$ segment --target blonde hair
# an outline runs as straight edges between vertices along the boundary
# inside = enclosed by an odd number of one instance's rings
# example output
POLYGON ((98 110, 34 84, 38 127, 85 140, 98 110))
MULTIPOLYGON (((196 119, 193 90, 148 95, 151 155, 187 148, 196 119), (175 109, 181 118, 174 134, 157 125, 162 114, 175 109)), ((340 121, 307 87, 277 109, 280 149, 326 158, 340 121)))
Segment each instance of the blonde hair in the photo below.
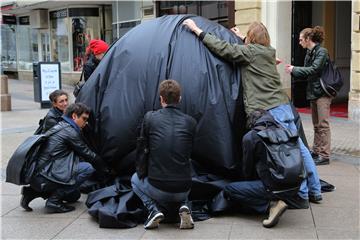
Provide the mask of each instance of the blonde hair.
POLYGON ((250 43, 255 44, 259 44, 265 46, 270 46, 270 37, 267 28, 260 22, 255 22, 251 23, 248 29, 246 38, 245 43, 248 44, 250 43))

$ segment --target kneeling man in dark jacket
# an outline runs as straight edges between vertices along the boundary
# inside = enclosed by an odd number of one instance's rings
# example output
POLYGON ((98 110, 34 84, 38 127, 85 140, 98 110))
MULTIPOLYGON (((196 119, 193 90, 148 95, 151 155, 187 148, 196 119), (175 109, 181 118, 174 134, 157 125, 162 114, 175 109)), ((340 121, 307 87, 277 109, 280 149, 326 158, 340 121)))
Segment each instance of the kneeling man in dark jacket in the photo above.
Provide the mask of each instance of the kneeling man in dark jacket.
POLYGON ((149 151, 147 166, 144 168, 148 170, 144 178, 140 173, 135 173, 131 179, 133 191, 138 195, 149 212, 149 216, 144 225, 145 229, 157 228, 159 224, 165 217, 160 207, 168 203, 176 203, 180 206, 179 210, 180 220, 180 229, 190 229, 194 228, 194 224, 190 210, 186 203, 191 186, 191 178, 190 157, 192 150, 193 140, 196 129, 196 122, 194 118, 181 112, 176 106, 180 100, 181 89, 179 84, 173 80, 165 80, 160 85, 159 90, 162 109, 156 111, 152 111, 145 114, 142 130, 143 136, 146 139, 149 151))
POLYGON ((33 178, 29 187, 24 188, 22 193, 21 206, 26 210, 30 211, 32 210, 28 205, 33 199, 39 197, 48 198, 45 207, 48 213, 62 213, 71 211, 75 209, 73 206, 66 205, 63 201, 74 202, 80 198, 79 186, 94 173, 94 167, 100 166, 101 161, 100 157, 89 148, 82 138, 81 131, 86 125, 89 116, 90 110, 87 106, 81 103, 74 103, 67 107, 62 121, 49 130, 46 134, 49 136, 47 140, 42 146, 38 155, 37 174, 33 178))

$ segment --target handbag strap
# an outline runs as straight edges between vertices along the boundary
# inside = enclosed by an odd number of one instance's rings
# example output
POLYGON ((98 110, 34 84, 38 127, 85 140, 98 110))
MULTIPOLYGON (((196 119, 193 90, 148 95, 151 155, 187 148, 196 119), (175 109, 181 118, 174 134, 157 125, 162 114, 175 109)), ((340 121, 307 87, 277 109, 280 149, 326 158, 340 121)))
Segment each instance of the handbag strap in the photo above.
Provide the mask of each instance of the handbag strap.
POLYGON ((81 74, 80 79, 76 84, 77 86, 83 79, 84 72, 84 68, 83 66, 81 74))

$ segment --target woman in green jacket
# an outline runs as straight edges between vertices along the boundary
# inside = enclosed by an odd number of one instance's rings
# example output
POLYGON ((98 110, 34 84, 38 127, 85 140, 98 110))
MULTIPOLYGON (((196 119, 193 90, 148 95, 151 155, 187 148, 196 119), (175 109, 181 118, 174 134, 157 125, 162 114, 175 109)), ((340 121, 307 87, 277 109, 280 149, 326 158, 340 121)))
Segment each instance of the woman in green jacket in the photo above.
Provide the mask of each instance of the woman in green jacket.
MULTIPOLYGON (((241 67, 243 94, 245 109, 248 118, 254 110, 260 109, 268 111, 274 117, 275 121, 282 125, 283 127, 292 131, 297 130, 294 120, 294 116, 288 98, 284 92, 283 92, 279 74, 276 67, 277 62, 276 55, 276 50, 270 46, 270 37, 266 28, 261 22, 253 22, 249 27, 246 36, 241 35, 237 27, 230 30, 244 41, 244 45, 230 43, 219 39, 212 34, 203 32, 192 19, 186 19, 183 24, 196 34, 209 50, 218 56, 226 60, 234 63, 241 67)), ((263 221, 263 227, 271 227, 275 225, 287 206, 281 199, 267 209, 266 206, 269 200, 264 187, 259 180, 249 181, 234 182, 228 185, 233 189, 232 192, 245 205, 259 212, 265 213, 269 209, 269 218, 263 221)), ((297 196, 293 199, 285 199, 287 203, 297 203, 298 208, 308 208, 308 200, 314 202, 318 202, 322 200, 320 182, 316 167, 309 151, 299 137, 299 143, 302 156, 304 160, 304 165, 307 173, 307 177, 301 185, 297 196)))
POLYGON ((330 149, 331 137, 329 121, 330 113, 330 108, 332 97, 327 96, 321 87, 320 82, 320 78, 323 70, 329 60, 328 50, 320 46, 324 39, 324 32, 322 27, 317 26, 313 28, 305 28, 300 32, 299 43, 304 49, 307 49, 307 53, 305 58, 303 67, 299 67, 290 65, 286 65, 285 71, 291 74, 293 77, 298 78, 307 79, 308 83, 306 93, 307 100, 310 101, 312 113, 312 119, 314 130, 314 139, 312 155, 316 165, 322 165, 329 164, 330 154, 330 149))

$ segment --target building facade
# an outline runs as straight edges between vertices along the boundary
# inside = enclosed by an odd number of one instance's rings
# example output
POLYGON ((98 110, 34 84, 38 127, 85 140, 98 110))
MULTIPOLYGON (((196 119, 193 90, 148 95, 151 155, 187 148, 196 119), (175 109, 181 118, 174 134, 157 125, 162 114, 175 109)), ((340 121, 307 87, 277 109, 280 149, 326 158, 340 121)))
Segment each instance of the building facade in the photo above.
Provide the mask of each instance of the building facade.
MULTIPOLYGON (((261 21, 267 26, 271 37, 271 45, 277 49, 277 56, 284 62, 302 66, 305 52, 298 44, 299 32, 306 27, 320 25, 324 27, 326 34, 324 45, 340 70, 344 79, 344 86, 334 102, 347 102, 349 119, 360 120, 360 114, 360 5, 359 1, 252 1, 246 0, 224 1, 155 1, 151 0, 135 1, 49 1, 41 0, 27 3, 16 1, 3 1, 1 6, 2 12, 2 46, 1 63, 2 71, 16 71, 20 79, 32 79, 32 67, 34 62, 45 61, 60 61, 62 70, 63 81, 69 83, 75 82, 79 79, 82 67, 84 63, 86 46, 91 38, 104 39, 109 44, 120 38, 129 30, 144 21, 167 14, 193 14, 202 16, 219 23, 228 28, 237 25, 244 33, 252 21, 261 21)), ((305 92, 306 82, 293 79, 284 72, 284 65, 279 65, 279 72, 282 78, 284 88, 296 106, 300 107, 308 105, 305 98, 305 92)))

